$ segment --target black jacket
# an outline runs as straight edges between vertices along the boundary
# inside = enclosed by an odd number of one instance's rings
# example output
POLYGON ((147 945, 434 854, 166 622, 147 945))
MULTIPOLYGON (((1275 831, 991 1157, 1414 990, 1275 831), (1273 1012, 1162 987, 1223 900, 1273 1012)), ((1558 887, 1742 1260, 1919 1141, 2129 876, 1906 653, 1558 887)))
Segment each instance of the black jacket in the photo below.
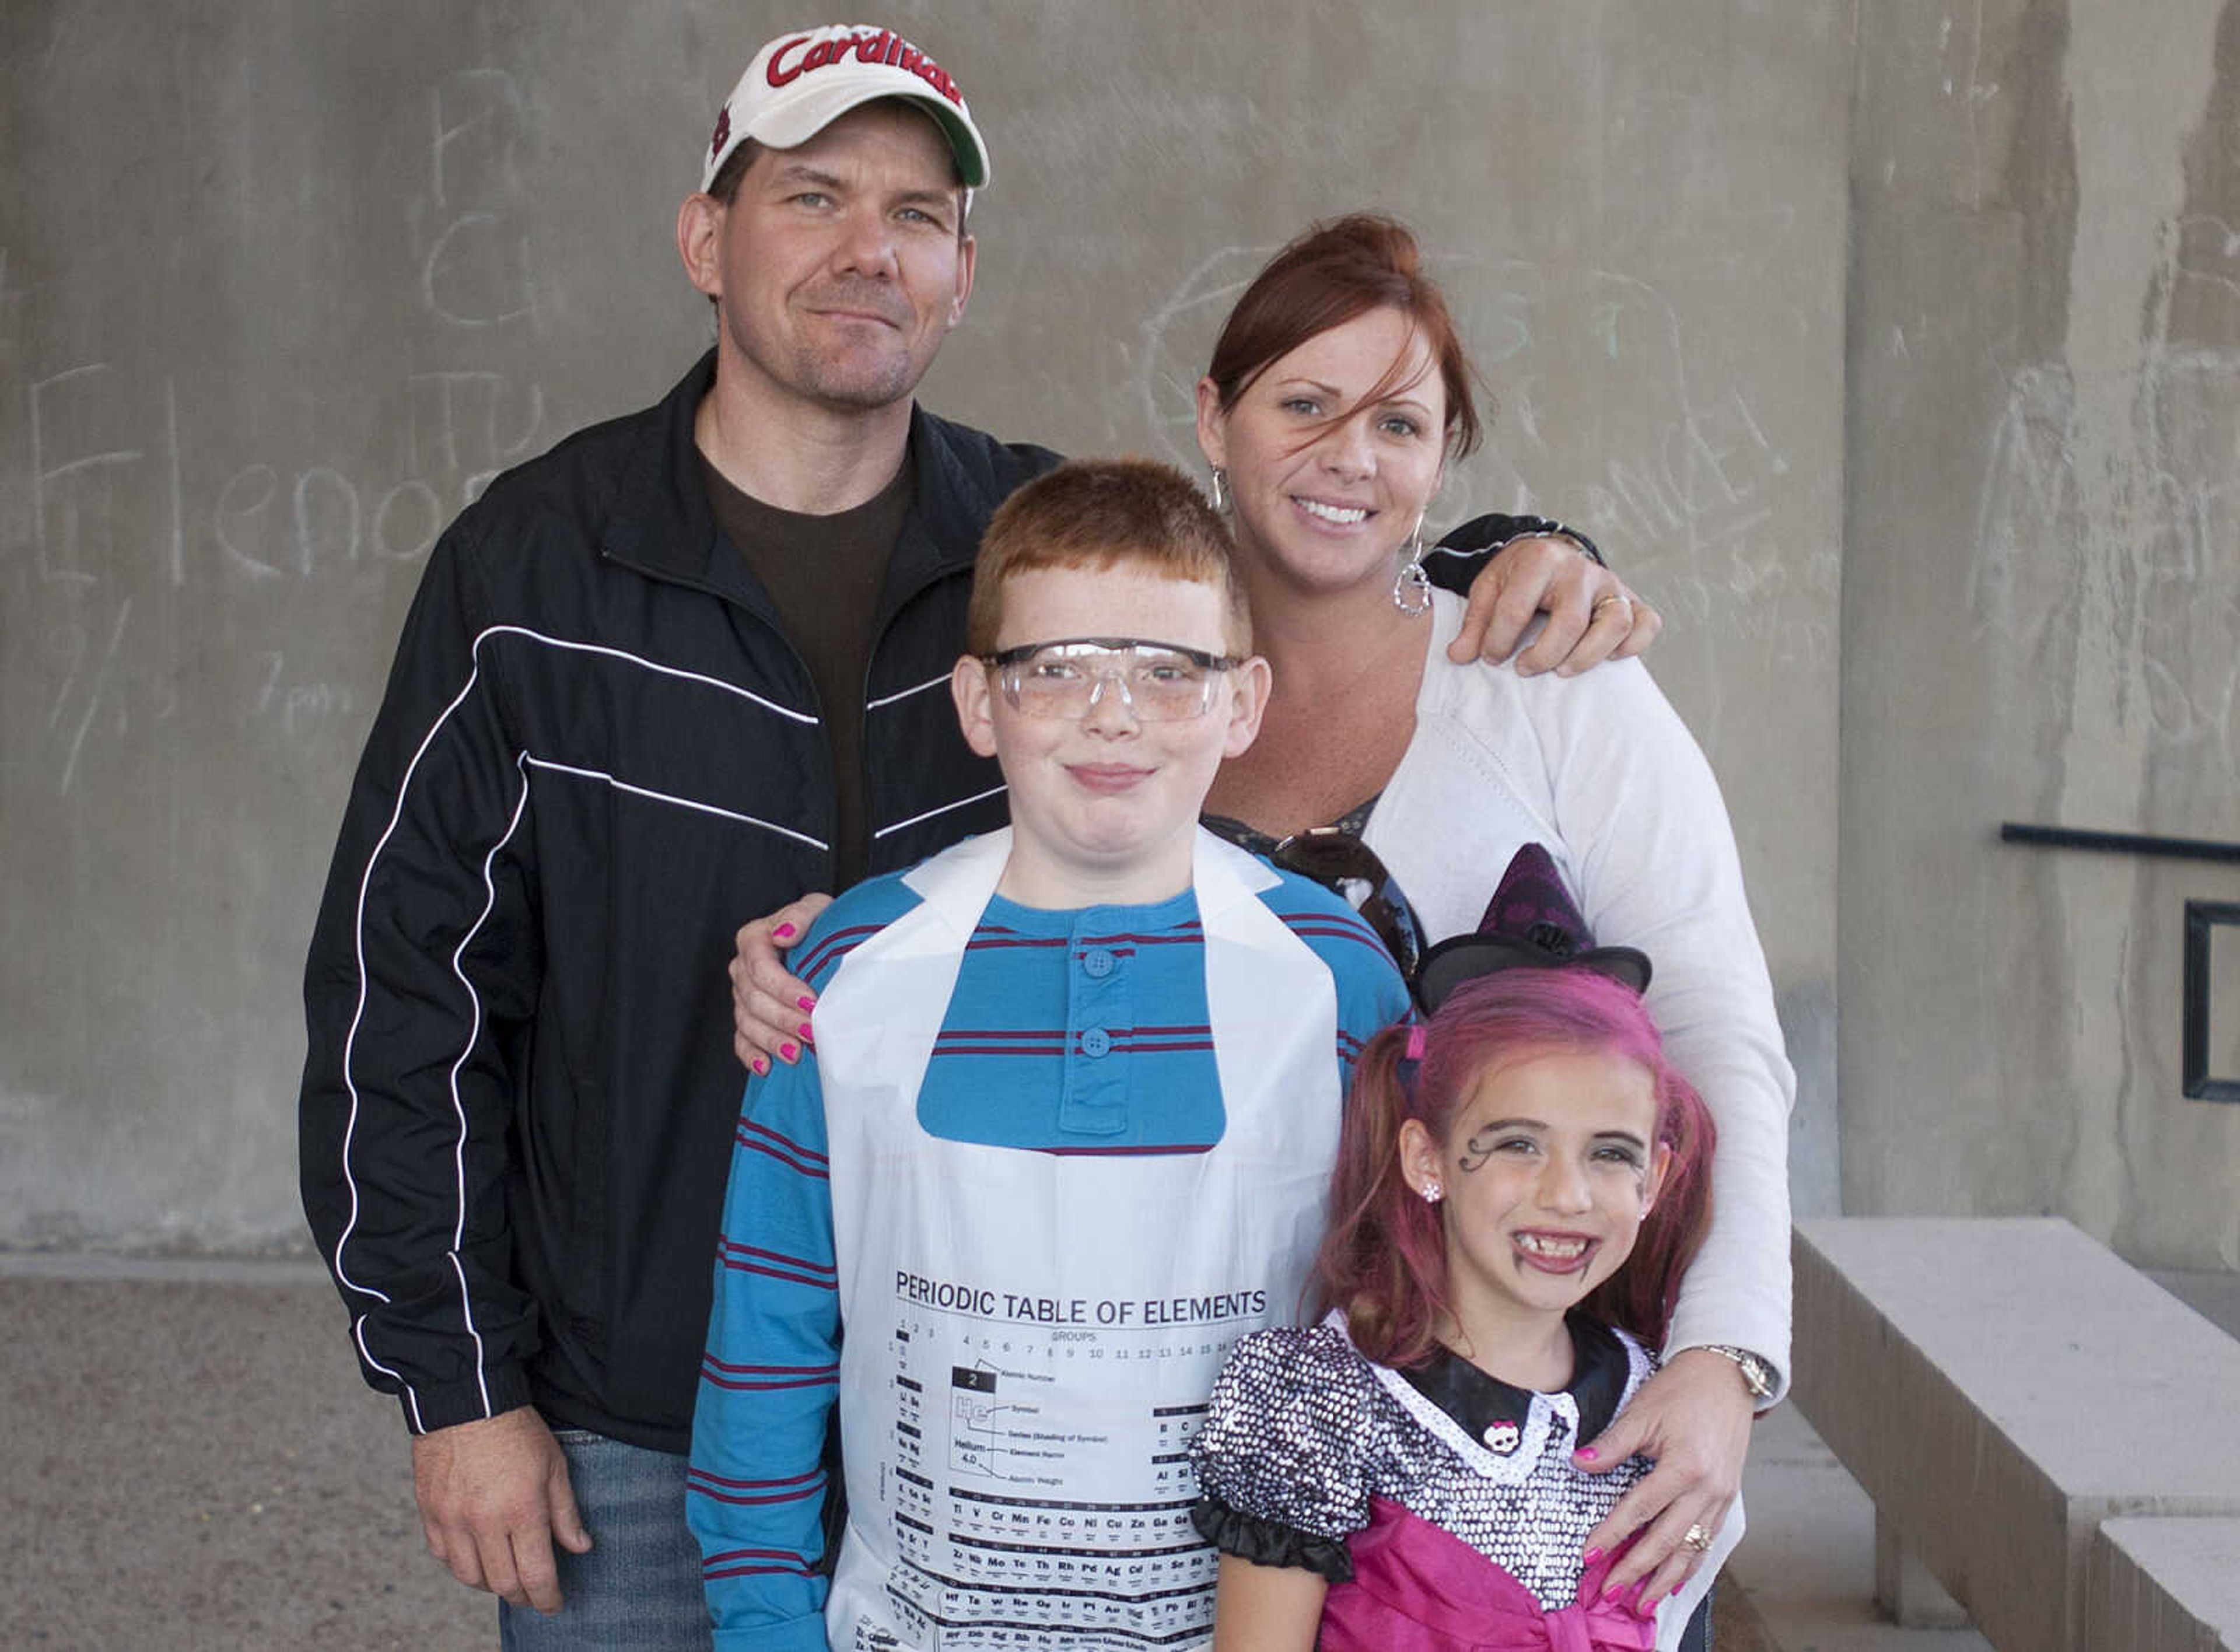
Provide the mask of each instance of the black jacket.
MULTIPOLYGON (((743 1077, 730 1052, 727 964, 735 925, 833 880, 834 783, 814 689, 766 595, 714 527, 692 441, 693 414, 712 377, 711 355, 655 408, 585 431, 496 482, 440 540, 425 570, 348 804, 306 972, 310 1047, 300 1103, 305 1211, 349 1308, 363 1371, 423 1431, 535 1402, 550 1419, 667 1451, 687 1449, 717 1227, 743 1077)), ((887 574, 867 692, 864 750, 873 872, 896 869, 1006 819, 998 773, 963 744, 945 683, 961 641, 972 558, 987 517, 1011 490, 1057 460, 917 411, 911 425, 917 502, 887 574)))
MULTIPOLYGON (((713 377, 711 354, 655 408, 585 431, 497 481, 441 539, 423 575, 349 801, 306 969, 309 1052, 299 1106, 303 1201, 316 1238, 343 1292, 363 1373, 423 1432, 534 1402, 549 1419, 665 1451, 687 1450, 719 1214, 744 1077, 730 1053, 727 965, 736 925, 833 881, 834 786, 814 689, 768 597, 714 526, 692 439, 693 414, 713 377)), ((1007 818, 998 773, 963 743, 945 684, 962 640, 971 564, 985 521, 1010 490, 1057 462, 1048 450, 1010 445, 917 410, 911 423, 917 501, 886 576, 865 701, 864 759, 873 873, 898 869, 1007 818)), ((1450 545, 1489 546, 1552 523, 1489 516, 1450 536, 1450 545)), ((1483 556, 1432 557, 1434 578, 1462 590, 1483 556)))

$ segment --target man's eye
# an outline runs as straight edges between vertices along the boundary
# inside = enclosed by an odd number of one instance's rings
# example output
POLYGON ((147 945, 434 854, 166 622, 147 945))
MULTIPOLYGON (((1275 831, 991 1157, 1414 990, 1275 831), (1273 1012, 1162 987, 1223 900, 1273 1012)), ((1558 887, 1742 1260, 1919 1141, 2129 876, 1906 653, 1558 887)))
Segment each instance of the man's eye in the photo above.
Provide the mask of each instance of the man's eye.
POLYGON ((821 208, 830 203, 830 197, 824 192, 817 190, 805 190, 798 193, 791 198, 794 203, 810 208, 821 208))
POLYGON ((1029 663, 1028 674, 1032 680, 1044 682, 1065 682, 1073 680, 1080 675, 1078 669, 1072 663, 1062 660, 1044 660, 1029 663))
POLYGON ((1148 663, 1140 668, 1138 673, 1140 679, 1148 683, 1160 684, 1186 683, 1196 679, 1196 669, 1185 662, 1148 663))

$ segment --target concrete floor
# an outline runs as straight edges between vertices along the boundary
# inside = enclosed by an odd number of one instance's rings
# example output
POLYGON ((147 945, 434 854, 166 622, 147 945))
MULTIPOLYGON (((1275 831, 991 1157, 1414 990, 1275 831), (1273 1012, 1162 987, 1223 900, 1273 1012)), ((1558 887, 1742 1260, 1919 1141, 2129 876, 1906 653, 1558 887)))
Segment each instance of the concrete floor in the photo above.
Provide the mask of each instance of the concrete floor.
POLYGON ((89 1263, 70 1259, 80 1277, 22 1271, 34 1258, 0 1258, 0 1393, 7 1396, 0 1442, 0 1648, 134 1652, 159 1644, 179 1652, 463 1651, 495 1646, 495 1606, 460 1588, 425 1555, 412 1505, 405 1436, 395 1403, 363 1389, 346 1348, 343 1310, 323 1276, 310 1268, 141 1264, 83 1276, 89 1263))
MULTIPOLYGON (((425 1555, 412 1507, 406 1441, 395 1404, 363 1389, 345 1346, 343 1315, 323 1275, 307 1265, 133 1262, 0 1254, 0 1393, 6 1396, 0 1455, 0 1649, 107 1652, 162 1644, 174 1652, 485 1652, 496 1644, 494 1605, 459 1587, 425 1555)), ((1763 1422, 1745 1489, 1751 1532, 1730 1567, 1717 1623, 1720 1652, 1984 1652, 1973 1633, 1901 1631, 1877 1621, 1872 1606, 1872 1516, 1866 1498, 1790 1407, 1763 1422)), ((2240 1325, 2240 1280, 2163 1278, 2228 1330, 2240 1325)))

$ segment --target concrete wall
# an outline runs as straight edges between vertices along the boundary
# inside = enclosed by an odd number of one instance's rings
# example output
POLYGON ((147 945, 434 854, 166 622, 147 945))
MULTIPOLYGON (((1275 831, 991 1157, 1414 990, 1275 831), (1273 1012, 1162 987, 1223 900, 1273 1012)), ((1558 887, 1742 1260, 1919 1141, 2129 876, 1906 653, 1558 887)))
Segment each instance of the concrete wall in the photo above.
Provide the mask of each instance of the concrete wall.
MULTIPOLYGON (((2183 903, 2240 898, 2236 869, 2001 847, 2000 821, 2234 840, 2240 832, 2240 14, 2228 0, 2163 0, 2149 11, 2113 0, 1984 0, 1970 8, 1901 1, 1861 8, 1851 165, 1855 266, 1849 317, 1840 885, 1843 1207, 1853 1213, 2062 1213, 2135 1260, 2197 1269, 2240 1268, 2240 1107, 2183 1099, 2178 1069, 2183 903)), ((2240 1073, 2240 958, 2225 950, 2212 1010, 2214 1071, 2240 1073)))
MULTIPOLYGON (((292 1104, 302 1046, 297 974, 345 785, 427 543, 491 471, 663 390, 707 339, 705 309, 677 270, 670 226, 712 110, 758 40, 798 19, 795 5, 686 3, 615 15, 477 0, 190 7, 36 0, 0 10, 0 1245, 250 1250, 296 1245, 292 1104)), ((1003 433, 1079 450, 1146 449, 1191 462, 1189 394, 1227 299, 1267 252, 1316 215, 1375 204, 1413 220, 1449 285, 1503 409, 1492 446, 1449 485, 1448 516, 1524 501, 1587 525, 1674 619, 1657 669, 1722 771, 1808 1088, 1799 1162, 1833 1201, 1834 761, 1847 23, 1843 7, 1710 0, 1350 7, 1077 3, 890 6, 965 85, 995 150, 975 311, 934 372, 929 402, 1003 433)))
MULTIPOLYGON (((890 9, 966 85, 996 150, 975 310, 928 383, 930 403, 1003 433, 1085 451, 1132 447, 1189 461, 1188 391, 1226 300, 1265 252, 1315 214, 1374 203, 1418 224, 1501 403, 1494 441, 1450 486, 1449 514, 1524 501, 1588 526, 1673 620, 1655 668, 1721 772, 1804 1084, 1795 1143, 1800 1208, 1837 1203, 1837 987, 1842 988, 1840 1192, 1852 1211, 2059 1211, 2143 1262, 2240 1267, 2240 1109, 2178 1098, 2178 920, 2184 897, 2240 899, 2232 873, 1999 848, 2000 819, 2240 838, 2240 559, 2233 547, 2240 309, 2235 6, 2213 0, 1769 3, 1767 0, 1437 0, 1387 8, 918 2, 890 9)), ((348 774, 429 539, 495 470, 660 391, 706 339, 705 311, 675 270, 669 227, 709 113, 753 45, 797 8, 684 3, 615 21, 494 0, 190 8, 51 0, 0 10, 0 1245, 258 1251, 297 1244, 292 1176, 297 966, 348 774)), ((2240 963, 2223 969, 2216 1067, 2240 1070, 2240 963)))

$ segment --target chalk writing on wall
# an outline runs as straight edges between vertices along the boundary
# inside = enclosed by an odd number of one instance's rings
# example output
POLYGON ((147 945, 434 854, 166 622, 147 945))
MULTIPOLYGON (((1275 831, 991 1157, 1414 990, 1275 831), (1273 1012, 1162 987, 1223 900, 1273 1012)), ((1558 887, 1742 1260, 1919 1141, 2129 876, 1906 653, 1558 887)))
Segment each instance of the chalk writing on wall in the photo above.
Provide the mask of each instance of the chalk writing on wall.
POLYGON ((2213 762, 2226 783, 2240 781, 2240 563, 2230 550, 2240 539, 2240 478, 2230 463, 2240 434, 2240 352, 2200 350, 2156 356, 2144 372, 2135 469, 2110 489, 2117 519, 2089 521, 2077 476, 2081 443, 2074 386, 2065 368, 2037 364, 2016 372, 1991 434, 1967 585, 1970 610, 1983 633, 2034 664, 2057 670, 2077 648, 2116 655, 2126 692, 2123 721, 2153 749, 2187 752, 2213 762), (2110 580, 2117 589, 2115 635, 2079 636, 2085 580, 2110 580))

